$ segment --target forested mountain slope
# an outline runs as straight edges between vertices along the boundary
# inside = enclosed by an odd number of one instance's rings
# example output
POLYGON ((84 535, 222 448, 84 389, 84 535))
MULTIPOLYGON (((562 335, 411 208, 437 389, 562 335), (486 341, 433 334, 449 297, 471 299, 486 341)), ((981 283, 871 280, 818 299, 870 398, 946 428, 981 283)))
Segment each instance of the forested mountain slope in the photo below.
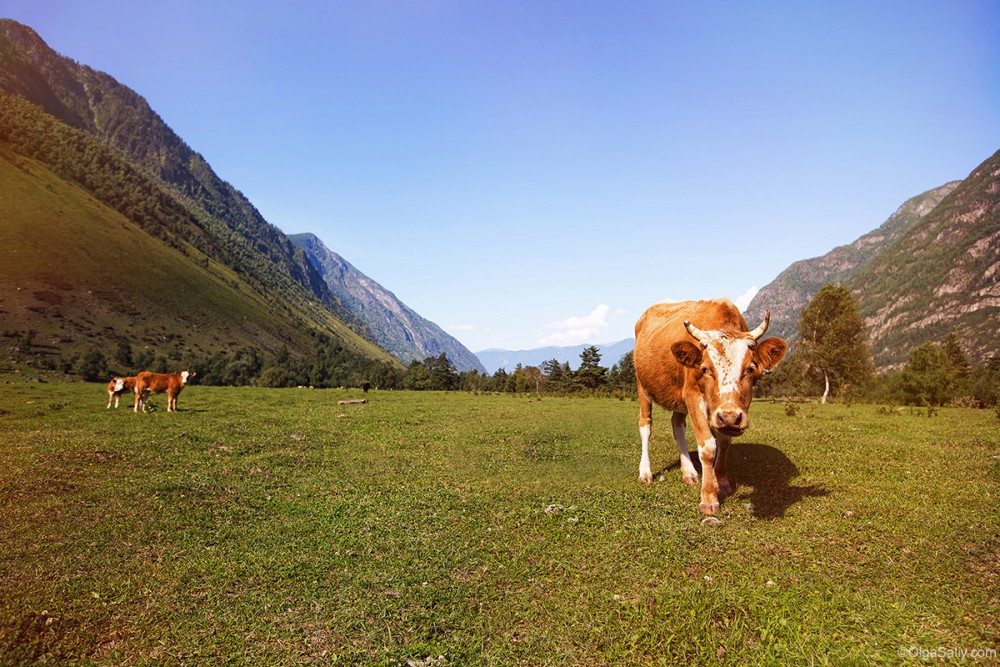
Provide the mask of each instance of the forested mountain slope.
POLYGON ((877 365, 884 368, 901 365, 912 348, 924 342, 941 340, 954 332, 965 351, 974 359, 983 360, 1000 353, 1000 155, 999 151, 988 159, 902 237, 844 283, 858 297, 877 365))
MULTIPOLYGON (((332 280, 333 291, 312 260, 278 228, 268 223, 241 193, 216 175, 201 155, 188 146, 138 94, 109 76, 54 52, 30 27, 0 18, 0 137, 11 153, 32 157, 47 166, 54 174, 84 188, 102 202, 182 254, 193 256, 206 267, 217 265, 234 274, 231 286, 251 292, 288 320, 285 324, 330 334, 355 351, 378 360, 387 357, 377 344, 403 360, 446 353, 460 369, 481 368, 476 357, 436 326, 404 306, 394 309, 410 332, 388 337, 383 317, 373 317, 366 300, 332 280)), ((286 340, 290 337, 283 333, 270 338, 286 340)))
MULTIPOLYGON (((345 354, 388 363, 393 358, 363 336, 368 330, 329 290, 304 253, 273 225, 268 224, 240 193, 219 179, 196 153, 180 140, 137 94, 106 76, 52 52, 33 31, 10 20, 0 20, 0 161, 7 177, 0 181, 5 261, 0 294, 4 332, 38 332, 52 355, 71 355, 89 347, 101 348, 110 338, 141 339, 152 329, 167 332, 153 339, 190 339, 179 347, 209 353, 249 344, 264 352, 286 351, 298 358, 314 354, 316 340, 328 340, 345 354), (60 325, 72 318, 71 333, 60 325)), ((163 352, 181 356, 177 345, 163 352)))
POLYGON ((802 311, 823 286, 831 283, 840 284, 868 265, 875 257, 893 244, 920 220, 931 212, 960 183, 956 180, 905 201, 881 226, 850 244, 839 246, 822 256, 795 262, 759 291, 744 313, 748 321, 761 322, 767 310, 772 311, 772 323, 768 333, 792 341, 798 337, 798 322, 802 311))
MULTIPOLYGON (((321 278, 279 229, 266 222, 244 196, 214 173, 205 160, 172 131, 139 94, 107 75, 55 53, 31 28, 6 19, 0 19, 0 90, 30 102, 64 124, 94 138, 120 156, 134 170, 154 177, 160 186, 184 207, 199 229, 199 243, 212 242, 211 253, 229 265, 256 288, 265 291, 281 290, 292 301, 319 299, 340 318, 350 322, 351 316, 326 288, 321 278)), ((39 139, 19 136, 24 128, 13 127, 8 132, 23 151, 26 143, 39 139)), ((77 158, 67 154, 55 168, 64 174, 77 158)), ((38 156, 44 161, 54 159, 52 150, 38 156)))

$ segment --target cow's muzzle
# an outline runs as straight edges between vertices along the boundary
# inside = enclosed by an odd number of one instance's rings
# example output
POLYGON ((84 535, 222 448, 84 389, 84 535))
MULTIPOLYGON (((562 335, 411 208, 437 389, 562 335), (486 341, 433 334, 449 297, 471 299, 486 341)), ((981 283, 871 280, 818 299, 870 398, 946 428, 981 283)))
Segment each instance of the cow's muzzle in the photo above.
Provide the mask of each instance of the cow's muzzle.
POLYGON ((749 423, 747 414, 745 410, 720 410, 715 411, 712 420, 712 428, 717 431, 725 435, 732 436, 738 436, 748 427, 749 423))

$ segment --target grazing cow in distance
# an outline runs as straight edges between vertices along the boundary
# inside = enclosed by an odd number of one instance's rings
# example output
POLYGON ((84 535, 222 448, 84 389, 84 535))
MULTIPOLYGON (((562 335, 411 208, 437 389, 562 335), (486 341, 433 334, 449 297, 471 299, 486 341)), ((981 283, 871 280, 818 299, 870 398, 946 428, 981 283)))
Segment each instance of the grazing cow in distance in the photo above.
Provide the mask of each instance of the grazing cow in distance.
POLYGON ((177 373, 165 374, 143 371, 136 376, 136 394, 134 411, 138 413, 138 409, 141 404, 144 413, 146 412, 145 399, 152 393, 166 393, 168 401, 167 412, 177 411, 177 398, 191 377, 196 376, 195 372, 185 370, 177 373))
POLYGON ((107 386, 107 390, 109 399, 107 407, 110 410, 113 401, 116 410, 119 406, 119 402, 121 395, 127 392, 134 392, 136 380, 135 376, 129 377, 117 377, 112 379, 107 386))
POLYGON ((769 324, 770 310, 756 329, 750 332, 738 308, 727 299, 701 301, 663 302, 650 307, 636 323, 634 359, 640 405, 639 428, 642 445, 640 481, 652 483, 649 449, 653 402, 671 411, 673 432, 679 448, 682 478, 685 484, 698 484, 698 474, 691 461, 686 442, 686 417, 691 418, 703 474, 700 508, 703 513, 714 514, 719 510, 719 493, 730 495, 733 490, 728 477, 727 454, 732 438, 741 434, 750 425, 747 414, 754 384, 780 361, 787 350, 787 342, 778 338, 761 339, 769 324))

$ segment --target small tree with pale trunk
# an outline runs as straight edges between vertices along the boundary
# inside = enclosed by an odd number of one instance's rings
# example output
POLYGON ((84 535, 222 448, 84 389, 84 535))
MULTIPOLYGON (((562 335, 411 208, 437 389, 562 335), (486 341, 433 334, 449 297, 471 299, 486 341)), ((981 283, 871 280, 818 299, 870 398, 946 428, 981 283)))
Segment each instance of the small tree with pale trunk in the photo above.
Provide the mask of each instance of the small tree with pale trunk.
POLYGON ((833 387, 850 384, 859 388, 867 385, 873 375, 872 357, 857 301, 847 288, 831 284, 822 288, 803 311, 799 323, 800 338, 797 343, 798 351, 808 371, 822 374, 825 387, 821 402, 825 403, 833 387))

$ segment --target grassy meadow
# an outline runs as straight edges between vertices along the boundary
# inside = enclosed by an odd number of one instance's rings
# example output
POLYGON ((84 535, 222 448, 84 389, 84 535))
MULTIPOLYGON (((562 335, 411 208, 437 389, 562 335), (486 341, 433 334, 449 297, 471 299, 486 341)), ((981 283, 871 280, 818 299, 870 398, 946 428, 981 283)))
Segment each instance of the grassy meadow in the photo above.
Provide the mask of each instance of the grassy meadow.
POLYGON ((12 377, 0 393, 0 664, 161 665, 616 665, 923 664, 942 660, 994 663, 1000 638, 999 422, 994 411, 942 409, 934 416, 859 406, 801 404, 793 416, 779 403, 755 402, 750 427, 730 453, 735 494, 724 501, 718 522, 703 522, 696 489, 681 484, 667 413, 657 411, 651 452, 657 484, 638 483, 637 403, 619 400, 421 392, 371 392, 365 405, 337 405, 360 391, 188 387, 179 398, 179 412, 167 414, 165 397, 154 397, 151 415, 107 408, 103 386, 75 383, 26 383, 12 377))

